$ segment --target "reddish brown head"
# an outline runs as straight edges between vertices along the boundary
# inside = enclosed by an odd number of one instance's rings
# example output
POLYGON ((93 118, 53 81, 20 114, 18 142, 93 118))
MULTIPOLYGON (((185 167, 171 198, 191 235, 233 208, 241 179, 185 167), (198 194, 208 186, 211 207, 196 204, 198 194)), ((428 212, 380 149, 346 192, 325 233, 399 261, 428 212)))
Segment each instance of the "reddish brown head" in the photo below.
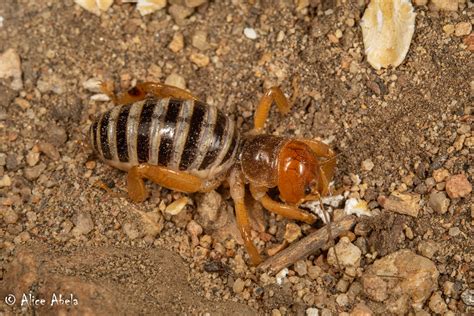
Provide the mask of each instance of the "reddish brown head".
POLYGON ((320 167, 317 157, 311 148, 303 142, 292 140, 283 146, 280 151, 278 162, 278 185, 281 199, 287 203, 298 205, 308 200, 314 200, 319 196, 325 194, 327 189, 327 182, 320 167))

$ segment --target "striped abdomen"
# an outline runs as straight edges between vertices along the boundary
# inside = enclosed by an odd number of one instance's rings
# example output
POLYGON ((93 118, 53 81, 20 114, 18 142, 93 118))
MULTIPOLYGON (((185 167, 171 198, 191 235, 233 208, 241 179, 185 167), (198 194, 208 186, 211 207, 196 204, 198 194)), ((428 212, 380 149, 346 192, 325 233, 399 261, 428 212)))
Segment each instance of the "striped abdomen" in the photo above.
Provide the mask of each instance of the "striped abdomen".
POLYGON ((131 104, 118 106, 106 112, 93 122, 90 131, 91 142, 94 149, 106 162, 118 168, 126 170, 132 166, 144 163, 164 166, 170 169, 186 171, 204 178, 210 178, 226 170, 233 164, 239 141, 239 136, 236 131, 234 122, 216 108, 197 101, 189 100, 162 99, 150 98, 131 104))

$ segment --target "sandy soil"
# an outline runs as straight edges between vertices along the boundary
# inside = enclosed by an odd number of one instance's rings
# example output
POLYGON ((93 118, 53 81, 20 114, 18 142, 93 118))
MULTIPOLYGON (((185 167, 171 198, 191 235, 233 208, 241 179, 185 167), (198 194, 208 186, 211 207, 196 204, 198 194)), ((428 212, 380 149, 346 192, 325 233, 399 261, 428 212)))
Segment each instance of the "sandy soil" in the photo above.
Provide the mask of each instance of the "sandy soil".
MULTIPOLYGON (((1 312, 8 314, 55 314, 61 312, 103 314, 240 314, 305 315, 317 308, 322 315, 360 312, 366 307, 376 314, 384 314, 384 305, 372 297, 360 277, 375 260, 401 249, 409 249, 433 262, 440 275, 420 307, 414 306, 409 299, 400 301, 401 308, 392 312, 467 314, 472 310, 472 224, 474 211, 472 193, 456 196, 449 187, 453 175, 460 175, 469 187, 474 182, 472 121, 474 89, 472 52, 467 48, 466 35, 456 36, 460 22, 473 22, 474 10, 461 0, 457 12, 436 11, 432 6, 417 6, 416 30, 406 61, 396 69, 375 71, 365 62, 359 22, 365 7, 365 1, 298 1, 298 7, 291 1, 203 1, 203 5, 191 10, 170 0, 166 8, 142 18, 132 3, 117 3, 99 17, 85 11, 71 1, 35 1, 19 0, 0 3, 0 53, 12 48, 20 57, 23 87, 12 90, 10 79, 0 79, 0 226, 1 272, 0 276, 1 312), (94 116, 114 106, 111 102, 94 101, 82 84, 92 77, 116 84, 116 92, 131 87, 135 82, 149 80, 181 84, 204 101, 234 116, 241 131, 249 130, 253 111, 265 88, 279 84, 289 97, 297 95, 291 113, 286 117, 272 110, 267 126, 268 133, 325 140, 339 153, 335 185, 366 201, 374 215, 347 234, 361 254, 352 279, 327 262, 327 251, 319 251, 291 269, 282 283, 246 264, 248 258, 236 235, 225 240, 221 231, 231 226, 206 224, 201 194, 191 195, 189 204, 177 215, 169 215, 164 208, 182 195, 149 183, 154 195, 146 202, 134 205, 127 198, 108 194, 93 185, 98 179, 107 183, 116 194, 126 192, 125 174, 98 161, 86 144, 88 128, 94 116), (419 215, 409 216, 390 211, 382 199, 396 191, 419 198, 419 215), (23 292, 49 301, 52 293, 73 294, 70 305, 18 304, 23 292), (193 220, 205 230, 195 243, 186 227, 193 220), (243 34, 246 27, 255 29, 259 37, 252 40, 243 34), (9 307, 2 298, 14 293, 18 302, 9 307)), ((254 235, 261 249, 281 244, 288 220, 265 214, 266 232, 254 235)), ((233 206, 224 187, 218 193, 220 207, 231 212, 233 206)), ((314 229, 306 225, 299 225, 305 235, 314 229)))

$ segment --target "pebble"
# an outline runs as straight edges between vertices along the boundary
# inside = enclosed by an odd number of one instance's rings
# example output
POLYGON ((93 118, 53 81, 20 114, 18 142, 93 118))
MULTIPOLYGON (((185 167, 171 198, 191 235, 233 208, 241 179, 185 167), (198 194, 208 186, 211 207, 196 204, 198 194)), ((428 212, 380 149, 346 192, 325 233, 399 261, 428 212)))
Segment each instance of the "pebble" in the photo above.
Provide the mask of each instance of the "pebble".
POLYGON ((474 289, 467 289, 462 293, 461 294, 461 298, 465 305, 466 304, 468 306, 474 306, 474 289))
POLYGON ((240 278, 239 278, 234 281, 233 288, 234 293, 238 294, 242 292, 243 291, 245 286, 245 282, 240 278))
POLYGON ((26 160, 27 164, 31 167, 36 165, 39 161, 40 153, 32 150, 26 156, 26 160))
POLYGON ((444 30, 442 31, 448 35, 450 35, 454 33, 455 29, 455 28, 453 24, 448 24, 444 25, 442 29, 444 30))
POLYGON ((453 237, 458 236, 461 232, 459 228, 457 227, 451 227, 448 232, 449 235, 453 237))
POLYGON ((139 237, 140 235, 139 231, 130 223, 128 222, 124 224, 122 228, 124 232, 130 240, 133 240, 139 237))
POLYGON ((336 300, 337 304, 342 307, 350 305, 349 304, 349 299, 347 295, 348 294, 343 293, 338 295, 337 294, 336 300))
POLYGON ((59 147, 66 143, 68 137, 66 131, 63 127, 54 124, 48 129, 47 134, 47 141, 57 147, 59 147))
POLYGON ((208 65, 210 61, 209 57, 206 55, 199 53, 194 53, 190 55, 190 60, 199 67, 204 67, 208 65))
POLYGON ((401 303, 406 304, 411 300, 411 306, 415 309, 421 309, 424 303, 430 296, 432 292, 438 286, 437 282, 439 274, 435 264, 430 260, 422 256, 418 255, 407 249, 403 249, 377 260, 367 268, 362 277, 363 288, 366 294, 372 299, 380 302, 385 301, 388 309, 408 310, 409 306, 399 306, 394 302, 399 296, 405 296, 408 300, 398 302, 398 305, 401 303), (377 275, 390 275, 394 278, 382 278, 377 275))
POLYGON ((471 33, 472 29, 472 24, 469 22, 459 22, 461 23, 457 23, 455 27, 455 35, 459 37, 468 35, 471 33))
POLYGON ((165 212, 166 213, 170 215, 178 215, 190 201, 190 199, 186 196, 184 196, 176 200, 171 203, 166 207, 165 212))
POLYGON ((30 108, 31 108, 31 104, 25 99, 21 98, 15 98, 15 104, 17 104, 22 110, 26 110, 30 108))
POLYGON ((72 231, 72 234, 77 237, 81 235, 87 234, 93 229, 94 225, 92 218, 89 212, 78 212, 73 221, 75 225, 75 226, 72 231))
POLYGON ((184 37, 182 33, 175 33, 173 36, 172 41, 169 43, 168 48, 175 53, 179 52, 180 51, 184 48, 184 37))
POLYGON ((364 160, 361 164, 361 168, 365 171, 370 171, 374 168, 374 164, 371 159, 368 159, 364 160))
POLYGON ((46 165, 42 163, 41 163, 37 165, 37 166, 25 168, 24 170, 24 174, 25 178, 31 181, 37 179, 46 168, 46 165))
POLYGON ((329 249, 327 259, 328 263, 332 265, 337 267, 337 261, 335 256, 334 251, 336 251, 339 262, 343 267, 359 267, 360 263, 361 255, 361 250, 357 246, 353 245, 347 237, 342 237, 336 245, 336 246, 329 249))
POLYGON ((103 12, 107 11, 109 7, 113 4, 113 0, 98 0, 94 1, 86 0, 74 0, 74 2, 81 6, 81 7, 94 14, 99 15, 103 12))
POLYGON ((0 79, 6 79, 13 78, 11 83, 10 88, 17 91, 23 88, 22 76, 20 56, 18 54, 14 49, 9 49, 0 54, 0 79))
POLYGON ((457 174, 459 175, 454 175, 448 178, 446 184, 446 191, 449 197, 452 198, 456 198, 467 197, 472 191, 472 185, 464 174, 457 174))
POLYGON ((197 31, 193 34, 192 38, 191 43, 192 41, 192 46, 202 51, 204 51, 208 49, 209 48, 209 44, 207 41, 207 33, 204 31, 197 31))
POLYGON ((454 0, 431 0, 431 3, 434 10, 451 11, 457 11, 458 7, 458 1, 454 0))
POLYGON ((168 11, 178 25, 181 25, 187 17, 189 17, 194 11, 194 9, 179 5, 175 4, 174 4, 169 7, 168 11))
POLYGON ((312 308, 314 307, 306 309, 306 316, 319 316, 319 310, 316 308, 312 308))
POLYGON ((463 43, 466 45, 466 49, 470 51, 474 51, 474 33, 471 33, 463 39, 463 43))
POLYGON ((438 183, 444 181, 446 181, 444 180, 450 176, 449 171, 443 168, 439 169, 437 169, 433 171, 433 176, 434 180, 438 183))
POLYGON ((311 265, 307 268, 307 272, 308 276, 312 279, 315 280, 320 276, 321 276, 323 272, 322 268, 316 265, 311 265))
POLYGON ((258 36, 255 30, 256 29, 250 28, 244 28, 244 33, 245 37, 249 38, 249 39, 253 40, 257 39, 258 36))
POLYGON ((12 182, 10 177, 9 176, 5 174, 0 180, 0 188, 4 187, 8 187, 11 186, 12 182))
POLYGON ((14 171, 18 168, 18 163, 17 156, 14 154, 8 154, 6 158, 6 163, 5 165, 7 170, 14 171))
POLYGON ((278 32, 276 40, 277 42, 281 42, 283 41, 285 37, 285 33, 283 31, 279 31, 279 34, 278 32))
POLYGON ((12 224, 16 223, 18 219, 18 215, 14 210, 10 208, 6 208, 3 212, 3 221, 7 224, 12 224))
POLYGON ((100 93, 102 92, 101 88, 102 82, 103 81, 97 78, 90 78, 82 83, 83 88, 91 92, 96 93, 100 93))
POLYGON ((430 240, 426 241, 420 241, 420 242, 417 247, 419 253, 423 256, 429 259, 432 259, 435 254, 438 250, 437 244, 433 241, 430 240))
POLYGON ((431 297, 428 304, 429 308, 436 314, 442 314, 447 310, 447 306, 443 299, 442 298, 440 293, 439 292, 435 292, 431 297))
POLYGON ((0 166, 5 166, 6 164, 7 155, 4 153, 0 153, 0 166))
POLYGON ((136 8, 140 13, 142 16, 153 13, 154 12, 158 10, 162 10, 165 6, 166 8, 167 0, 138 0, 136 8))
POLYGON ((61 78, 57 75, 53 73, 45 73, 47 74, 42 74, 38 80, 36 85, 38 89, 41 93, 45 93, 52 92, 59 95, 63 94, 66 90, 66 85, 64 79, 61 78))
POLYGON ((302 234, 300 226, 295 223, 291 222, 286 225, 286 227, 284 237, 285 240, 289 243, 291 243, 298 239, 302 234))
POLYGON ((450 204, 450 200, 449 200, 444 192, 439 192, 433 191, 430 195, 428 204, 434 211, 440 214, 445 214, 447 211, 450 204))
POLYGON ((372 316, 373 314, 373 313, 368 306, 363 303, 358 303, 351 312, 350 315, 351 316, 372 316))
POLYGON ((175 73, 171 73, 165 80, 165 84, 177 87, 181 89, 186 89, 186 84, 185 79, 181 76, 175 73))
POLYGON ((57 150, 55 146, 50 143, 44 142, 40 142, 38 145, 39 150, 43 153, 49 158, 54 161, 56 161, 60 159, 60 155, 58 150, 57 150))
POLYGON ((200 242, 199 237, 203 232, 203 228, 197 222, 193 220, 191 220, 187 225, 186 230, 187 228, 187 230, 191 236, 192 242, 193 247, 197 246, 200 242))
POLYGON ((300 260, 295 263, 293 268, 296 273, 300 276, 303 276, 307 274, 307 266, 305 261, 304 260, 300 260))
POLYGON ((188 7, 190 8, 194 8, 202 5, 207 3, 209 1, 207 0, 184 0, 184 4, 188 7))
POLYGON ((379 196, 378 202, 384 209, 395 212, 401 214, 408 215, 414 217, 418 217, 420 209, 420 195, 412 193, 403 193, 393 192, 388 199, 384 196, 379 196))

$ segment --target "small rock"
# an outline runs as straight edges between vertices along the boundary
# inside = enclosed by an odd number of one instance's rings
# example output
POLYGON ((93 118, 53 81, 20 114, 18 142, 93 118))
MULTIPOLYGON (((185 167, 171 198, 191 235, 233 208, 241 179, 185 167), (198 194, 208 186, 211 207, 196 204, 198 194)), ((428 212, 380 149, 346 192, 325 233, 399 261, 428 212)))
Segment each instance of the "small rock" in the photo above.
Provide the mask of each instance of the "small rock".
POLYGON ((92 95, 90 99, 93 101, 103 102, 107 102, 111 100, 109 96, 105 94, 101 93, 97 94, 92 95))
POLYGON ((204 51, 208 49, 209 48, 209 44, 207 41, 207 33, 204 31, 197 31, 193 34, 192 39, 192 46, 202 51, 204 51))
POLYGON ((453 297, 454 294, 455 296, 455 290, 454 283, 450 281, 445 281, 443 285, 443 294, 447 297, 453 297))
POLYGON ((166 8, 167 0, 138 0, 136 8, 140 13, 142 16, 153 13, 154 12, 163 9, 165 6, 166 8))
POLYGON ((3 219, 6 224, 14 224, 16 223, 18 219, 18 215, 14 210, 10 208, 6 208, 3 212, 3 219))
POLYGON ((447 306, 443 299, 442 298, 440 293, 439 292, 435 292, 431 297, 428 305, 431 310, 436 314, 442 314, 447 310, 447 306))
MULTIPOLYGON (((305 314, 306 312, 306 316, 319 316, 319 310, 316 308, 307 308, 305 314)), ((281 313, 280 314, 281 316, 281 313)))
POLYGON ((57 147, 59 147, 66 143, 68 137, 65 129, 57 125, 52 125, 47 131, 47 141, 57 147))
POLYGON ((176 53, 180 51, 184 48, 184 37, 182 33, 175 33, 171 42, 169 43, 168 48, 175 53, 176 53))
POLYGON ((307 274, 307 266, 305 261, 303 260, 298 260, 294 265, 294 270, 299 276, 303 276, 307 274))
POLYGON ((140 235, 139 231, 130 223, 128 222, 122 226, 124 232, 130 240, 133 240, 139 237, 140 235))
POLYGON ((30 108, 31 108, 31 104, 25 99, 21 98, 15 98, 15 104, 17 104, 22 110, 26 110, 30 108))
POLYGON ((181 89, 186 89, 186 84, 185 79, 181 76, 175 73, 171 73, 165 80, 165 84, 177 87, 181 89))
POLYGON ((166 213, 170 215, 178 215, 190 201, 188 197, 184 196, 176 200, 171 203, 166 207, 165 212, 166 213))
POLYGON ((398 297, 405 296, 411 302, 412 306, 415 310, 421 309, 424 303, 430 296, 433 290, 437 288, 437 282, 439 274, 435 264, 430 260, 422 256, 417 255, 411 251, 403 249, 375 261, 372 265, 367 268, 362 277, 364 290, 371 299, 381 302, 386 300, 387 308, 399 309, 394 303, 398 297), (387 278, 378 277, 379 275, 384 276, 388 275, 393 277, 387 278))
POLYGON ((245 286, 245 282, 240 278, 239 278, 234 281, 233 288, 234 293, 238 294, 242 292, 245 286))
POLYGON ((4 153, 0 153, 0 166, 4 166, 6 165, 7 155, 4 153))
POLYGON ((374 164, 371 159, 367 159, 362 162, 361 166, 364 171, 370 171, 374 168, 374 164))
POLYGON ((471 33, 472 29, 472 24, 469 22, 459 22, 461 23, 457 23, 455 27, 455 35, 459 37, 468 35, 471 33))
POLYGON ((6 162, 5 165, 7 170, 14 171, 18 169, 18 163, 17 156, 14 154, 8 154, 6 158, 6 162))
POLYGON ((284 237, 284 238, 288 243, 292 243, 293 242, 300 237, 301 237, 302 234, 300 226, 295 223, 291 222, 286 225, 286 227, 284 237))
POLYGON ((98 0, 94 1, 86 0, 74 0, 74 2, 81 6, 81 7, 94 14, 99 15, 103 12, 107 11, 109 7, 113 4, 113 0, 98 0))
POLYGON ((38 165, 33 167, 29 167, 24 169, 24 174, 25 178, 31 181, 37 179, 46 168, 46 165, 42 163, 41 163, 38 165))
POLYGON ((257 38, 258 36, 255 30, 256 29, 250 28, 244 28, 244 35, 248 38, 252 40, 258 39, 257 38))
POLYGON ((411 193, 401 193, 395 192, 390 195, 389 199, 383 196, 378 197, 378 202, 384 209, 395 212, 401 214, 408 215, 414 217, 418 217, 420 209, 420 195, 411 193))
POLYGON ((454 33, 455 29, 454 25, 452 24, 448 24, 444 25, 442 29, 443 29, 444 33, 447 33, 445 34, 450 35, 454 33))
POLYGON ((461 298, 465 305, 466 304, 468 306, 474 306, 474 289, 467 289, 462 293, 461 294, 461 298))
POLYGON ((53 73, 47 73, 49 74, 44 74, 39 78, 37 82, 37 86, 38 90, 42 93, 45 93, 52 92, 59 95, 64 93, 65 91, 66 93, 66 85, 64 80, 57 75, 53 73))
POLYGON ((102 93, 102 92, 101 88, 103 81, 97 78, 91 78, 82 83, 83 88, 91 92, 96 93, 102 93))
POLYGON ((189 8, 194 8, 202 5, 208 2, 208 0, 184 0, 184 4, 189 8))
POLYGON ((363 303, 358 303, 354 308, 350 314, 350 316, 372 316, 373 314, 373 313, 368 306, 363 303))
POLYGON ((461 232, 459 228, 457 227, 451 227, 448 232, 448 234, 452 237, 458 236, 461 232))
POLYGON ((472 190, 472 186, 465 175, 463 174, 457 174, 459 175, 455 175, 448 178, 446 184, 446 191, 449 197, 452 198, 457 198, 466 197, 470 194, 472 190))
POLYGON ((445 193, 444 192, 440 192, 432 191, 429 198, 429 206, 436 212, 440 214, 445 214, 447 211, 450 204, 450 200, 447 198, 445 193))
POLYGON ((425 257, 429 259, 432 259, 435 254, 438 250, 437 244, 433 241, 420 241, 420 243, 418 245, 418 252, 425 257))
POLYGON ((454 0, 431 0, 431 3, 433 7, 435 10, 450 11, 457 11, 458 7, 458 1, 454 0))
MULTIPOLYGON (((474 51, 474 33, 471 33, 463 39, 463 42, 466 46, 467 50, 472 51, 474 51)), ((472 87, 471 90, 472 92, 472 87)), ((471 138, 472 140, 472 137, 471 138)))
POLYGON ((429 0, 414 0, 415 7, 416 6, 420 6, 427 5, 428 1, 429 0))
POLYGON ((0 79, 7 79, 11 78, 13 79, 10 85, 10 88, 17 91, 23 88, 22 76, 20 56, 18 54, 14 49, 8 49, 0 55, 0 79))
POLYGON ((446 178, 450 176, 449 171, 443 168, 432 171, 434 172, 433 173, 433 177, 436 182, 437 183, 441 183, 439 182, 445 181, 446 178))
POLYGON ((23 243, 28 241, 30 238, 30 234, 26 231, 24 231, 19 234, 19 235, 14 238, 14 243, 17 244, 23 243))
POLYGON ((348 294, 343 293, 338 295, 337 294, 336 300, 337 304, 342 307, 350 305, 349 304, 349 299, 347 295, 348 294))
POLYGON ((277 42, 281 42, 283 41, 285 37, 285 33, 283 31, 279 31, 279 34, 278 32, 276 40, 277 42))
POLYGON ((322 268, 316 265, 310 265, 307 269, 307 273, 309 277, 313 280, 315 280, 322 275, 323 271, 322 268))
POLYGON ((0 179, 0 188, 4 187, 8 187, 11 186, 12 182, 10 177, 6 174, 0 179))
POLYGON ((58 150, 57 150, 55 146, 50 143, 44 142, 40 142, 38 145, 39 150, 43 153, 49 158, 54 161, 56 161, 60 159, 60 155, 58 150))
POLYGON ((29 166, 31 167, 36 165, 39 161, 40 153, 35 151, 31 151, 27 154, 26 159, 26 161, 29 166))
POLYGON ((200 242, 199 240, 199 236, 203 233, 203 229, 196 221, 192 220, 187 224, 187 230, 191 236, 192 242, 193 247, 197 246, 200 242))
POLYGON ((147 70, 147 78, 150 78, 146 80, 155 81, 160 81, 162 74, 162 69, 159 65, 155 64, 152 64, 147 70))
POLYGON ((93 229, 94 225, 92 218, 89 212, 78 212, 73 221, 75 225, 75 226, 72 231, 72 234, 77 237, 81 235, 88 234, 93 229))
POLYGON ((198 53, 191 54, 190 59, 190 60, 199 67, 204 67, 208 65, 210 61, 209 57, 206 55, 199 53, 198 53))
POLYGON ((178 25, 181 25, 187 17, 189 17, 194 11, 194 9, 179 5, 175 4, 174 4, 169 7, 168 11, 178 25))
POLYGON ((357 246, 353 245, 347 237, 342 237, 335 247, 329 248, 327 259, 328 263, 334 266, 337 266, 337 260, 335 256, 334 251, 336 251, 339 263, 344 267, 359 267, 360 263, 361 255, 361 250, 357 246))

